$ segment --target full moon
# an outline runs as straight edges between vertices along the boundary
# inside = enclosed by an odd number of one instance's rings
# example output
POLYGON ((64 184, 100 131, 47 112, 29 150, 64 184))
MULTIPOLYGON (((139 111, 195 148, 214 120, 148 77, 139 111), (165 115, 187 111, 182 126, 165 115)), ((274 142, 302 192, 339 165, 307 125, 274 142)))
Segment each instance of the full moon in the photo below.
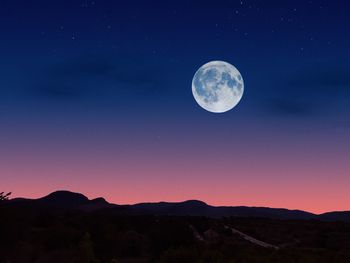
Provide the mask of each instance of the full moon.
POLYGON ((217 113, 222 113, 230 110, 236 106, 242 98, 244 90, 244 86, 243 79, 239 71, 232 65, 223 61, 212 61, 205 64, 198 69, 193 78, 192 83, 192 92, 195 99, 198 104, 207 111, 217 113))

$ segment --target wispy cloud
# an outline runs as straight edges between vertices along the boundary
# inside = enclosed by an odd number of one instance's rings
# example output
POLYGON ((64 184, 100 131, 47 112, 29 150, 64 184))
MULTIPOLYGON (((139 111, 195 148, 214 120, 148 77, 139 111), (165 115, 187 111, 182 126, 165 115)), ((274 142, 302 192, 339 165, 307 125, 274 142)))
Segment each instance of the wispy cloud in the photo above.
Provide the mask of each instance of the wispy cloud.
POLYGON ((140 63, 136 63, 135 58, 126 56, 114 57, 83 56, 78 58, 73 58, 57 64, 49 66, 42 72, 40 78, 33 83, 31 91, 37 96, 46 97, 59 100, 66 99, 80 99, 90 95, 95 96, 107 96, 131 93, 136 96, 140 95, 144 96, 148 94, 152 94, 161 88, 165 88, 161 84, 165 76, 165 72, 159 67, 155 68, 153 64, 140 63))

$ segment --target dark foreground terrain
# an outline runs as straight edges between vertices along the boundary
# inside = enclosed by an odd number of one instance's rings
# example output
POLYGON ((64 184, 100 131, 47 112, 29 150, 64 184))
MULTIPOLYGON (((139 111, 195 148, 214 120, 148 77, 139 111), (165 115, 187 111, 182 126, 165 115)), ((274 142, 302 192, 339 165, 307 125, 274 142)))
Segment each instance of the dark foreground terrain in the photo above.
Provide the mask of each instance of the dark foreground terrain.
POLYGON ((129 213, 127 208, 110 206, 100 199, 95 201, 83 209, 77 209, 78 198, 70 196, 51 196, 36 203, 20 200, 0 204, 0 263, 18 263, 35 262, 39 263, 72 262, 82 263, 95 262, 121 263, 146 262, 206 262, 210 263, 221 262, 241 263, 250 262, 302 262, 329 263, 336 262, 345 263, 350 262, 350 222, 323 221, 316 219, 291 219, 240 217, 217 217, 165 215, 152 215, 148 213, 129 213))

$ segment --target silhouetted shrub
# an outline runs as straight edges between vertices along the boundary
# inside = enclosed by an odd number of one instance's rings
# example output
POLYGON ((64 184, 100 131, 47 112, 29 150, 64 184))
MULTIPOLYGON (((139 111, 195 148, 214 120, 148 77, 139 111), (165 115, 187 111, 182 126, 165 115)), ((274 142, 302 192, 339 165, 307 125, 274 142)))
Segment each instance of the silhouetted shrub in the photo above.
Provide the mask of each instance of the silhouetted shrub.
POLYGON ((1 192, 0 195, 0 201, 4 201, 9 200, 9 196, 11 195, 11 192, 5 193, 6 192, 1 192))

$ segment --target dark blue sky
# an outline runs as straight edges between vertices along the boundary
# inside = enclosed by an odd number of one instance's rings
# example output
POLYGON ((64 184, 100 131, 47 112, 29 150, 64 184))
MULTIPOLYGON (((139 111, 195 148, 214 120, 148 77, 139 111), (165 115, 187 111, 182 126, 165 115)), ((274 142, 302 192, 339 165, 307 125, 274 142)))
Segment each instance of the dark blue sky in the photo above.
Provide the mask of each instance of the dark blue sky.
MULTIPOLYGON (((117 145, 131 156, 143 153, 152 155, 152 144, 164 150, 173 147, 181 152, 197 147, 199 158, 206 148, 203 144, 211 142, 208 147, 219 154, 224 144, 223 158, 229 158, 227 145, 232 146, 234 153, 247 148, 257 158, 256 147, 281 147, 285 152, 294 141, 301 144, 293 150, 302 152, 310 146, 307 142, 323 145, 326 137, 330 140, 322 151, 337 151, 332 155, 323 158, 342 159, 349 143, 350 119, 350 39, 349 35, 350 21, 348 13, 350 5, 347 1, 291 1, 264 1, 260 0, 224 1, 114 1, 110 0, 46 1, 2 0, 0 6, 0 128, 1 158, 13 152, 13 157, 4 158, 6 171, 15 181, 24 176, 8 167, 17 161, 16 153, 33 148, 32 155, 47 156, 51 161, 61 157, 71 147, 81 149, 82 158, 92 158, 88 149, 100 156, 113 154, 103 149, 117 145), (192 76, 201 65, 212 60, 224 60, 236 66, 244 77, 245 91, 242 101, 234 110, 224 114, 212 114, 201 109, 192 97, 191 88, 192 76), (90 143, 97 145, 90 149, 90 143)), ((40 167, 40 158, 31 161, 40 167)), ((26 176, 35 183, 38 178, 26 176)), ((67 167, 66 174, 72 173, 67 167)))
POLYGON ((195 111, 189 87, 193 73, 203 63, 215 59, 229 61, 241 71, 246 83, 246 92, 242 107, 237 110, 253 114, 266 112, 269 117, 305 117, 311 114, 338 115, 345 111, 349 113, 348 104, 350 77, 348 73, 350 40, 346 31, 350 25, 347 12, 349 5, 342 1, 230 1, 220 1, 215 4, 210 1, 147 1, 82 1, 2 1, 1 8, 1 90, 2 108, 11 112, 26 109, 30 111, 38 107, 61 112, 63 103, 65 110, 87 110, 96 111, 105 110, 156 111, 161 107, 181 114, 195 111))

